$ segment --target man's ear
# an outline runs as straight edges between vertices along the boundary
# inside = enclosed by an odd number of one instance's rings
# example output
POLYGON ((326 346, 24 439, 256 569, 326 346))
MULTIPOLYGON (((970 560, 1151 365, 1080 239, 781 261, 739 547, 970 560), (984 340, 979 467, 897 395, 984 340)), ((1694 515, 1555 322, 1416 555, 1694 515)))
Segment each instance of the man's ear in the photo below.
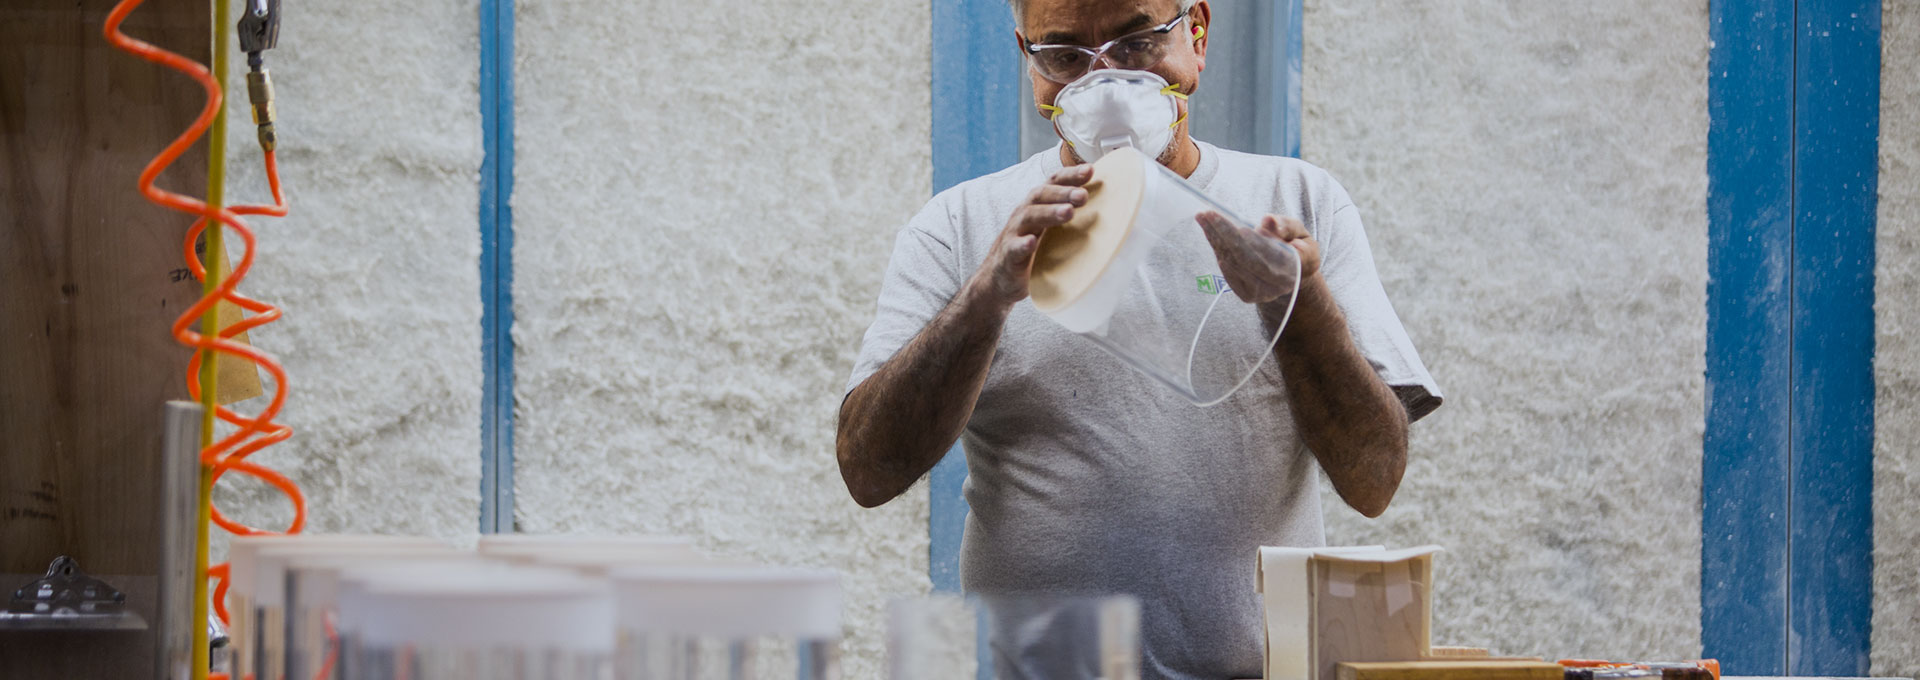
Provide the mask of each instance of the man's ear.
POLYGON ((1204 70, 1207 47, 1209 43, 1207 35, 1211 17, 1210 6, 1206 0, 1200 0, 1189 11, 1189 17, 1190 33, 1200 69, 1204 70))

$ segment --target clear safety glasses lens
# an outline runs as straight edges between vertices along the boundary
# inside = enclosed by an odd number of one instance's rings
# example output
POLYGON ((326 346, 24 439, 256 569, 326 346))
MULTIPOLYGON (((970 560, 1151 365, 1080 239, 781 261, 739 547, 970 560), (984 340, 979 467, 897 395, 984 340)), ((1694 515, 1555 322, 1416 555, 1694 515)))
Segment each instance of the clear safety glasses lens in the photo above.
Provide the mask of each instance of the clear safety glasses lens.
POLYGON ((1104 62, 1112 68, 1127 70, 1147 70, 1159 64, 1175 41, 1173 29, 1185 19, 1184 14, 1167 23, 1120 37, 1097 48, 1072 45, 1050 44, 1028 45, 1027 51, 1030 64, 1043 77, 1061 84, 1070 83, 1094 68, 1097 63, 1104 62))

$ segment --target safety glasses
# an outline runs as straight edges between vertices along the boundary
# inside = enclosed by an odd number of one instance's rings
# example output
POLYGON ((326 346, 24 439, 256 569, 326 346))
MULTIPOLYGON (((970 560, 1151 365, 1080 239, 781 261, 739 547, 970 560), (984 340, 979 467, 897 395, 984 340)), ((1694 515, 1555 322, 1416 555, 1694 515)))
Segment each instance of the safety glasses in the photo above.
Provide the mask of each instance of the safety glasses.
POLYGON ((1166 55, 1176 39, 1172 34, 1173 29, 1187 19, 1187 14, 1183 13, 1168 22, 1119 37, 1095 48, 1064 44, 1031 44, 1022 39, 1022 44, 1032 68, 1043 77, 1054 82, 1064 84, 1070 83, 1086 73, 1103 59, 1114 68, 1130 70, 1147 70, 1158 64, 1166 55))

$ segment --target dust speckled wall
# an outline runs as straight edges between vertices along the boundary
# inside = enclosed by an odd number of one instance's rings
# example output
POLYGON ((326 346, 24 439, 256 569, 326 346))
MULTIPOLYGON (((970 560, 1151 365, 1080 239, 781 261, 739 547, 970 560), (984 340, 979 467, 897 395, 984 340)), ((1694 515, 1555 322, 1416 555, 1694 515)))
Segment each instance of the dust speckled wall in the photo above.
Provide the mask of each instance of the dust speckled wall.
MULTIPOLYGON (((480 361, 478 274, 478 170, 483 156, 477 83, 478 12, 475 0, 366 0, 352 3, 285 3, 280 44, 266 56, 276 87, 278 158, 291 213, 285 219, 253 218, 260 242, 257 264, 241 291, 283 307, 285 318, 251 333, 254 344, 277 356, 289 372, 291 392, 282 419, 296 429, 294 438, 253 458, 290 475, 309 497, 309 532, 372 531, 428 535, 470 542, 478 526, 480 361)), ((243 55, 229 73, 229 202, 265 202, 269 196, 246 103, 243 55)), ((229 514, 258 527, 279 529, 292 517, 287 501, 267 486, 233 475, 222 482, 215 498, 229 514)), ((216 550, 224 552, 224 533, 216 531, 216 550)))
MULTIPOLYGON (((1699 477, 1705 294, 1706 3, 1306 2, 1304 156, 1336 173, 1364 209, 1385 283, 1450 402, 1413 431, 1413 460, 1402 494, 1382 520, 1365 521, 1326 495, 1333 542, 1443 543, 1437 642, 1490 645, 1509 653, 1682 656, 1698 652, 1699 477)), ((719 555, 838 567, 850 586, 848 677, 878 677, 884 598, 927 589, 924 486, 880 510, 858 511, 846 497, 832 463, 832 418, 896 228, 929 196, 927 4, 870 3, 856 27, 838 3, 582 3, 518 0, 516 271, 519 525, 525 531, 644 531, 694 534, 719 555)), ((480 389, 477 188, 481 153, 475 0, 381 1, 338 6, 289 3, 281 47, 268 57, 279 87, 281 162, 294 216, 259 220, 262 250, 249 290, 288 309, 288 318, 253 335, 291 370, 295 387, 285 418, 300 434, 261 457, 307 487, 313 530, 409 532, 470 540, 478 519, 480 389)), ((1920 529, 1908 519, 1920 513, 1920 349, 1913 306, 1920 289, 1920 2, 1885 0, 1877 293, 1875 675, 1920 676, 1920 529)), ((244 107, 236 99, 230 145, 236 201, 266 196, 244 107)), ((285 501, 258 485, 239 481, 220 490, 223 508, 264 527, 287 520, 285 501)))
POLYGON ((1875 512, 1875 560, 1873 632, 1871 670, 1875 676, 1920 677, 1920 520, 1920 434, 1920 1, 1885 0, 1882 18, 1882 61, 1876 285, 1875 512))
POLYGON ((1368 522, 1326 493, 1330 543, 1442 544, 1434 618, 1436 643, 1492 646, 1505 654, 1687 658, 1699 652, 1700 498, 1706 268, 1707 2, 1335 2, 1307 0, 1305 10, 1303 157, 1330 170, 1351 191, 1368 225, 1383 282, 1449 402, 1413 429, 1406 482, 1388 513, 1368 522))
POLYGON ((925 485, 876 511, 853 505, 834 465, 834 423, 861 330, 867 325, 893 234, 930 196, 928 4, 923 2, 846 4, 833 2, 597 3, 516 0, 515 301, 517 522, 524 531, 672 532, 692 535, 715 554, 842 569, 849 595, 848 677, 879 677, 883 643, 880 611, 888 596, 928 590, 925 485))

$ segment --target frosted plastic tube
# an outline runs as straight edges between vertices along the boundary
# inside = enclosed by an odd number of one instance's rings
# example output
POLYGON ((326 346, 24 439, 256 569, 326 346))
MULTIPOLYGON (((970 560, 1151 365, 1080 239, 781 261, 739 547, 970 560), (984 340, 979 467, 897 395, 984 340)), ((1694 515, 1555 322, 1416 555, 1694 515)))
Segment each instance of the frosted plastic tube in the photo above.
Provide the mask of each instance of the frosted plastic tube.
POLYGON ((609 571, 614 590, 621 648, 615 663, 616 677, 625 680, 700 677, 715 664, 724 664, 728 678, 780 676, 814 680, 837 679, 842 600, 839 574, 829 570, 784 568, 744 565, 620 567, 609 571), (792 664, 791 670, 758 670, 757 665, 792 664), (792 649, 791 657, 767 652, 792 649))
MULTIPOLYGON (((282 631, 285 625, 275 596, 272 610, 263 610, 257 602, 262 587, 257 577, 260 552, 271 546, 301 545, 342 547, 360 545, 446 545, 432 539, 420 537, 373 535, 259 535, 234 537, 229 545, 228 556, 230 586, 227 593, 230 603, 229 637, 234 651, 233 677, 242 678, 252 675, 257 678, 276 677, 265 673, 262 653, 265 642, 259 632, 263 630, 282 631)), ((281 661, 276 648, 273 664, 277 670, 281 661)))
POLYGON ((614 639, 613 603, 604 580, 590 579, 566 569, 479 564, 460 568, 347 570, 340 575, 339 618, 350 678, 407 676, 419 680, 473 677, 484 670, 497 677, 502 667, 514 669, 513 677, 535 680, 601 680, 607 672, 614 639))

